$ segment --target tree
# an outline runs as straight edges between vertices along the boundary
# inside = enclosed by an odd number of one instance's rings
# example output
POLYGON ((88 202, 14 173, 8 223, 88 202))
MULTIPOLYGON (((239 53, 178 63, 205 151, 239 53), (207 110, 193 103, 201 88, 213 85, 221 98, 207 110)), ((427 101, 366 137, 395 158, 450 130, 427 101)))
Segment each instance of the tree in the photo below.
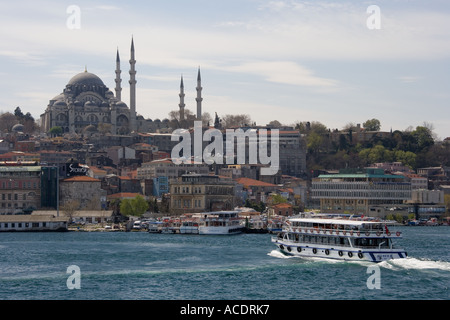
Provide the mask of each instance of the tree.
POLYGON ((62 128, 58 126, 55 126, 50 129, 49 133, 56 136, 60 136, 63 132, 62 128))
POLYGON ((250 116, 246 114, 242 114, 234 115, 227 114, 222 117, 222 124, 223 128, 242 127, 251 125, 252 121, 250 116))
POLYGON ((370 119, 363 123, 363 127, 367 130, 365 131, 379 131, 381 127, 380 121, 377 119, 370 119))
POLYGON ((19 106, 14 110, 14 114, 19 121, 23 118, 21 117, 24 117, 24 115, 21 110, 19 106))
POLYGON ((12 129, 14 125, 18 123, 16 116, 9 112, 5 112, 7 113, 2 113, 0 116, 0 130, 4 132, 11 132, 12 129))
POLYGON ((269 127, 275 128, 280 127, 282 126, 281 122, 280 122, 277 120, 273 120, 266 125, 269 127))
POLYGON ((137 216, 139 217, 143 215, 147 210, 149 206, 147 202, 142 196, 138 195, 135 198, 131 199, 125 199, 121 201, 120 206, 120 211, 123 215, 128 216, 137 216))
POLYGON ((422 126, 417 126, 415 130, 412 132, 412 136, 416 139, 417 145, 419 149, 418 151, 423 151, 427 148, 433 145, 434 143, 433 135, 431 131, 428 127, 422 126))
POLYGON ((61 207, 61 209, 67 217, 69 217, 70 220, 69 220, 71 223, 75 212, 80 209, 80 204, 81 204, 79 200, 68 200, 70 201, 66 201, 61 207))
POLYGON ((288 200, 281 195, 279 194, 274 194, 270 196, 271 203, 272 205, 276 205, 282 203, 286 203, 287 201, 288 200))

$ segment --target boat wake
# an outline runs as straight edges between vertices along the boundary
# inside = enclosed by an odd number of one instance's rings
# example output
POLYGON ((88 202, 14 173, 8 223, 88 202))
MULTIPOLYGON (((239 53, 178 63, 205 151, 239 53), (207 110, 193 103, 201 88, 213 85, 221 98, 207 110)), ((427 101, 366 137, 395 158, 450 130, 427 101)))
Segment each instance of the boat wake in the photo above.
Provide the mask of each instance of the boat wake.
POLYGON ((431 270, 450 271, 450 262, 444 261, 437 261, 421 259, 413 258, 409 257, 405 259, 393 259, 384 261, 377 263, 365 261, 349 261, 329 259, 324 258, 306 257, 289 256, 284 254, 278 250, 273 250, 267 254, 275 258, 286 259, 290 259, 295 258, 299 259, 304 259, 316 261, 327 261, 331 263, 350 263, 359 264, 367 266, 372 264, 377 265, 383 268, 394 270, 431 270))
POLYGON ((405 259, 395 259, 384 261, 379 263, 380 266, 388 269, 397 270, 405 269, 428 270, 435 270, 450 271, 450 262, 442 261, 425 260, 414 258, 409 257, 405 259))
POLYGON ((275 258, 287 259, 294 258, 294 256, 289 256, 284 254, 278 250, 272 250, 272 251, 267 254, 267 255, 271 256, 275 258))

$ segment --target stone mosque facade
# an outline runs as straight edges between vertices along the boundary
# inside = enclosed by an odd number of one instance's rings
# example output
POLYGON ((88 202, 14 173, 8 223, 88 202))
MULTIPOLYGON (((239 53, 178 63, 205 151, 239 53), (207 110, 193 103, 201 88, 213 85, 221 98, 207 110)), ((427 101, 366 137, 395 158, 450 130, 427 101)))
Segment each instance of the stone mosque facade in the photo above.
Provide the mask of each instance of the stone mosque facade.
MULTIPOLYGON (((62 93, 51 99, 44 113, 40 115, 42 131, 47 133, 54 127, 62 127, 63 133, 80 134, 88 132, 95 132, 101 129, 103 133, 126 135, 140 131, 151 131, 168 128, 168 119, 162 121, 158 119, 154 121, 138 116, 136 112, 136 79, 134 42, 132 38, 131 43, 130 73, 130 94, 129 107, 121 98, 121 76, 119 52, 117 51, 116 63, 115 94, 110 90, 98 76, 85 70, 71 78, 62 93)), ((201 97, 196 98, 200 102, 201 97)), ((182 109, 180 105, 180 114, 182 109)))

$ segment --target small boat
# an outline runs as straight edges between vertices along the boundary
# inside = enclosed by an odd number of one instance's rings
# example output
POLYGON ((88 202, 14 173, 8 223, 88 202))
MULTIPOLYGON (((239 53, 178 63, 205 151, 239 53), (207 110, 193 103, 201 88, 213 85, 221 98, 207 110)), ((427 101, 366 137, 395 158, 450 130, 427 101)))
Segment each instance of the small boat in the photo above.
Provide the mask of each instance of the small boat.
POLYGON ((148 232, 151 233, 161 233, 161 230, 163 223, 159 221, 152 221, 148 223, 148 232))
POLYGON ((213 212, 209 212, 201 213, 198 230, 200 235, 225 235, 238 234, 243 232, 244 226, 241 225, 239 215, 238 217, 239 211, 217 211, 213 212))
POLYGON ((347 217, 328 215, 312 215, 289 218, 286 223, 282 231, 276 237, 272 237, 272 242, 279 248, 281 252, 287 255, 303 257, 317 257, 342 260, 380 262, 385 260, 406 258, 407 254, 405 250, 397 247, 393 244, 393 239, 402 237, 401 232, 389 230, 388 225, 393 225, 393 222, 383 221, 379 221, 372 219, 354 219, 347 217))

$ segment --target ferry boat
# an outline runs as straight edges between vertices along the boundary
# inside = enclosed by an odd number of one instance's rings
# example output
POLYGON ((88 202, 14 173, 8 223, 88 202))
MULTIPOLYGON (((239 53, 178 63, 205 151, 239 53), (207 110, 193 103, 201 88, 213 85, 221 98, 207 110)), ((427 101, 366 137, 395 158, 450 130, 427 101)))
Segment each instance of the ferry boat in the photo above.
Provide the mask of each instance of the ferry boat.
POLYGON ((209 212, 201 213, 201 218, 199 222, 198 230, 200 235, 225 235, 238 234, 243 232, 244 227, 240 223, 239 215, 239 211, 217 211, 213 212, 209 212))
POLYGON ((407 254, 405 250, 397 247, 393 244, 393 240, 402 237, 401 231, 393 231, 388 228, 389 224, 392 229, 393 222, 364 219, 355 219, 348 217, 329 215, 304 215, 299 217, 292 217, 287 220, 282 232, 278 233, 277 237, 272 237, 272 241, 284 254, 289 255, 303 257, 317 257, 342 260, 380 262, 385 260, 406 258, 407 254))

